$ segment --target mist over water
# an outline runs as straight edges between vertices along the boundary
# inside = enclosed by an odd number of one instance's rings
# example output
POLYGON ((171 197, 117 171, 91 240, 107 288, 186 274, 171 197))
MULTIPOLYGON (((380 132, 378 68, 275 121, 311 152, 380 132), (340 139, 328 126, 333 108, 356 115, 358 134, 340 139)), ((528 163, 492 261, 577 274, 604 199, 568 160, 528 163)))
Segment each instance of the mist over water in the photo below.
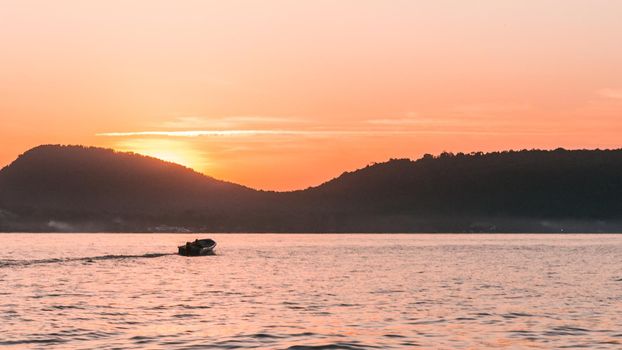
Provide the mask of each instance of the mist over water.
POLYGON ((622 346, 622 236, 610 235, 236 235, 122 234, 0 234, 0 347, 31 348, 94 349, 100 348, 207 349, 253 348, 264 349, 379 349, 402 348, 468 349, 485 348, 563 348, 618 349, 622 346), (202 237, 213 237, 218 243, 216 256, 188 258, 174 255, 177 245, 202 237))

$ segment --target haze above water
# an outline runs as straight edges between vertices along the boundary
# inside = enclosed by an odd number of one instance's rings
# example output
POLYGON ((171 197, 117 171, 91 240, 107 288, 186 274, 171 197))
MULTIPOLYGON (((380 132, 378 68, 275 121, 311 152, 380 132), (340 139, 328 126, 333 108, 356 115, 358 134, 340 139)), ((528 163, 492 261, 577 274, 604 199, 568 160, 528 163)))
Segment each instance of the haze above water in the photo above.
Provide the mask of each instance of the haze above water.
POLYGON ((0 346, 76 349, 113 348, 160 348, 164 349, 221 348, 310 349, 429 348, 447 349, 486 348, 540 348, 579 347, 594 349, 619 349, 622 345, 622 236, 608 235, 210 235, 218 241, 217 256, 190 258, 173 255, 177 245, 201 236, 194 235, 154 234, 1 234, 0 239, 0 346))

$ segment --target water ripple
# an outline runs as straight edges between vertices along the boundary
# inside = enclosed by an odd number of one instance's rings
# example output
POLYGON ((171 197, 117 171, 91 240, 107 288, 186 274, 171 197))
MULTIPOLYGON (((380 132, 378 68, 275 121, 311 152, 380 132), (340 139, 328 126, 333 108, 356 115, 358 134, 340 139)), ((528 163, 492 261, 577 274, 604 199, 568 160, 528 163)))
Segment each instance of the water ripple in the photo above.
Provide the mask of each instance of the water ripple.
POLYGON ((427 349, 560 348, 620 349, 622 338, 622 294, 618 291, 622 273, 622 236, 578 235, 438 235, 214 235, 224 253, 210 258, 190 259, 166 253, 144 253, 169 251, 179 243, 197 238, 189 235, 6 235, 0 236, 0 347, 76 349, 148 348, 153 349, 389 349, 422 348, 427 349), (44 237, 47 243, 24 252, 23 247, 44 237))

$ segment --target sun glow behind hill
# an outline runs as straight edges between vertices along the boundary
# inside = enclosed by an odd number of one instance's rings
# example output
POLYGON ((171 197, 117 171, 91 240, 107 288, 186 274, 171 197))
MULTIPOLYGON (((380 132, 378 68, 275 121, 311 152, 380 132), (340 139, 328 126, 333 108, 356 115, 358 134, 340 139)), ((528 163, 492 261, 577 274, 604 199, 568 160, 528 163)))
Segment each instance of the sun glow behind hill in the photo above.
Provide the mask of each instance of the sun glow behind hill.
POLYGON ((126 140, 118 144, 117 151, 132 152, 152 157, 182 165, 193 169, 199 172, 204 172, 209 168, 209 164, 206 160, 205 152, 200 151, 193 149, 189 143, 176 140, 141 138, 126 140))

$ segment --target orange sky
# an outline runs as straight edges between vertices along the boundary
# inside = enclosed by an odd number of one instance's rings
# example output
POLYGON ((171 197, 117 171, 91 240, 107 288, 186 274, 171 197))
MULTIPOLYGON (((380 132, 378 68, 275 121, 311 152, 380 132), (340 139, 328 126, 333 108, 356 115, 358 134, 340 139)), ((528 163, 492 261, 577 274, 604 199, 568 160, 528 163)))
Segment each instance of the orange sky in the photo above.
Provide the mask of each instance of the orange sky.
POLYGON ((533 148, 619 148, 622 143, 622 1, 589 0, 489 1, 314 0, 310 1, 143 1, 52 1, 8 0, 0 4, 0 165, 6 165, 30 147, 45 143, 86 144, 138 152, 185 164, 209 175, 263 189, 296 189, 318 184, 343 172, 393 157, 416 158, 426 153, 533 148))

